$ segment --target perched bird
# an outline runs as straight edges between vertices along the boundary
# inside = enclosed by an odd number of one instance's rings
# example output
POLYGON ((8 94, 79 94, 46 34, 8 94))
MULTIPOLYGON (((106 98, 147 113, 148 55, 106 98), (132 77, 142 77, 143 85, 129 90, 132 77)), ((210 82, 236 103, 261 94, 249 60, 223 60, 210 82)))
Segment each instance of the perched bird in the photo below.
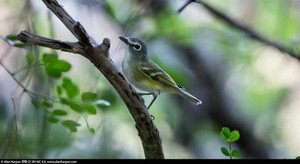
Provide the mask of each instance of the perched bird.
POLYGON ((122 68, 125 75, 132 85, 141 90, 148 93, 138 93, 141 95, 153 95, 153 99, 147 108, 149 109, 160 93, 164 92, 169 93, 174 93, 180 95, 189 100, 193 103, 198 105, 203 103, 198 99, 189 93, 182 87, 175 82, 168 74, 148 57, 147 52, 147 46, 143 41, 138 38, 132 37, 125 37, 119 36, 120 40, 124 42, 127 45, 128 49, 125 55, 124 59, 122 63, 122 68))

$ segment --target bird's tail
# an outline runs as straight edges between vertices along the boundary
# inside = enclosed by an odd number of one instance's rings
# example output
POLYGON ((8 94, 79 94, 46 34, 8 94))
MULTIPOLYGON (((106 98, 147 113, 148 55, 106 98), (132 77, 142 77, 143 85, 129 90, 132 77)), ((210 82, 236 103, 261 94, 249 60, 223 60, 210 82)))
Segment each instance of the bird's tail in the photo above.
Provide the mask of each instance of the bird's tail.
POLYGON ((202 101, 198 99, 189 93, 187 92, 182 88, 180 88, 179 91, 180 91, 179 94, 190 101, 196 105, 202 104, 202 101))

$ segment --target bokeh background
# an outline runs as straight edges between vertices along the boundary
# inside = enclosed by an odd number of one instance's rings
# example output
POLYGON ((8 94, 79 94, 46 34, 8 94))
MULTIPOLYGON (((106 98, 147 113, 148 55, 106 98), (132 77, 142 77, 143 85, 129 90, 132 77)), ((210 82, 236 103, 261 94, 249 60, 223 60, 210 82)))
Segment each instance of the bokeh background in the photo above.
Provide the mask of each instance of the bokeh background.
MULTIPOLYGON (((89 34, 100 44, 105 36, 111 40, 110 56, 120 71, 126 46, 119 40, 118 36, 135 36, 144 40, 148 47, 149 56, 168 72, 177 82, 202 101, 203 105, 195 106, 178 95, 162 94, 150 109, 150 113, 155 116, 155 123, 159 130, 162 141, 165 157, 169 159, 228 159, 219 149, 227 144, 221 140, 219 133, 223 126, 240 132, 240 139, 232 147, 240 152, 240 159, 270 158, 275 159, 293 159, 300 155, 300 100, 300 69, 299 60, 281 52, 273 47, 252 39, 242 31, 226 24, 221 20, 212 15, 199 3, 191 3, 179 14, 178 10, 187 0, 59 0, 59 2, 70 15, 84 26, 89 34)), ((132 118, 123 102, 113 88, 100 72, 86 59, 79 55, 37 47, 17 48, 6 43, 4 38, 10 34, 17 34, 21 31, 25 30, 38 35, 64 41, 76 41, 76 39, 47 8, 42 1, 30 0, 0 0, 0 65, 0 158, 36 158, 57 159, 61 158, 80 159, 144 159, 143 148, 132 118), (97 107, 97 112, 86 114, 75 111, 58 101, 57 87, 67 76, 80 92, 95 92, 103 104, 97 107), (47 76, 42 60, 43 53, 58 53, 59 59, 68 61, 72 66, 70 71, 64 73, 60 79, 47 76), (58 122, 49 120, 49 112, 57 109, 63 110, 68 114, 58 117, 58 122), (80 124, 75 132, 71 132, 68 126, 58 123, 64 120, 72 120, 80 124), (34 57, 34 64, 29 63, 27 58, 29 51, 34 57), (45 102, 40 107, 36 102, 45 102)), ((299 52, 300 32, 300 0, 207 0, 204 1, 241 24, 250 28, 267 38, 299 52)), ((147 104, 151 101, 151 97, 144 97, 147 104)), ((80 93, 74 99, 80 99, 80 93)))

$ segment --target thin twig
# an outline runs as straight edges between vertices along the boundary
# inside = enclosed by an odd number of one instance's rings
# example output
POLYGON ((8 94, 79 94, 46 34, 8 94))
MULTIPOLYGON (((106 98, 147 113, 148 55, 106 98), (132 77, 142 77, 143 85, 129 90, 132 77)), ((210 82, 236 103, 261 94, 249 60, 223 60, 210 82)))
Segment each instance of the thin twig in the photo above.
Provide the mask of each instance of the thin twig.
POLYGON ((246 26, 245 26, 234 20, 225 14, 206 3, 201 0, 188 0, 186 4, 187 5, 184 5, 180 11, 182 11, 185 7, 191 3, 190 1, 201 4, 204 8, 206 8, 208 12, 225 23, 243 32, 252 38, 267 45, 271 46, 288 55, 298 60, 300 60, 300 55, 293 51, 288 47, 280 44, 267 38, 264 36, 246 26))
POLYGON ((22 88, 24 92, 29 93, 31 95, 30 98, 33 95, 41 97, 45 97, 44 95, 37 93, 34 92, 27 89, 27 87, 23 84, 14 76, 16 73, 13 73, 10 71, 9 70, 0 60, 0 66, 2 66, 7 73, 10 74, 10 75, 17 84, 18 86, 22 88))
POLYGON ((0 60, 0 64, 8 74, 10 74, 13 79, 23 90, 23 91, 27 92, 27 90, 25 86, 19 81, 18 81, 14 75, 14 73, 10 72, 8 68, 3 64, 2 63, 0 60))
POLYGON ((178 13, 180 13, 191 3, 195 1, 196 0, 188 0, 182 7, 178 9, 178 13))
POLYGON ((20 158, 22 158, 22 150, 21 146, 19 133, 17 119, 17 112, 16 108, 15 99, 14 97, 11 98, 13 103, 14 116, 14 120, 16 132, 17 142, 18 143, 18 147, 20 158))

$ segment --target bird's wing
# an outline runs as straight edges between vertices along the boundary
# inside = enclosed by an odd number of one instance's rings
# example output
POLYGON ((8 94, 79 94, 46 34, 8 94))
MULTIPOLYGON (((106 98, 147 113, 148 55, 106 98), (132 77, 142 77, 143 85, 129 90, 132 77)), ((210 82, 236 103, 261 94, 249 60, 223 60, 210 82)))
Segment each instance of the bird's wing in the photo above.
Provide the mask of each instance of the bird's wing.
POLYGON ((173 87, 177 88, 178 86, 174 80, 163 70, 156 64, 150 60, 147 62, 142 63, 140 69, 142 73, 153 80, 158 81, 166 85, 166 86, 173 87))

